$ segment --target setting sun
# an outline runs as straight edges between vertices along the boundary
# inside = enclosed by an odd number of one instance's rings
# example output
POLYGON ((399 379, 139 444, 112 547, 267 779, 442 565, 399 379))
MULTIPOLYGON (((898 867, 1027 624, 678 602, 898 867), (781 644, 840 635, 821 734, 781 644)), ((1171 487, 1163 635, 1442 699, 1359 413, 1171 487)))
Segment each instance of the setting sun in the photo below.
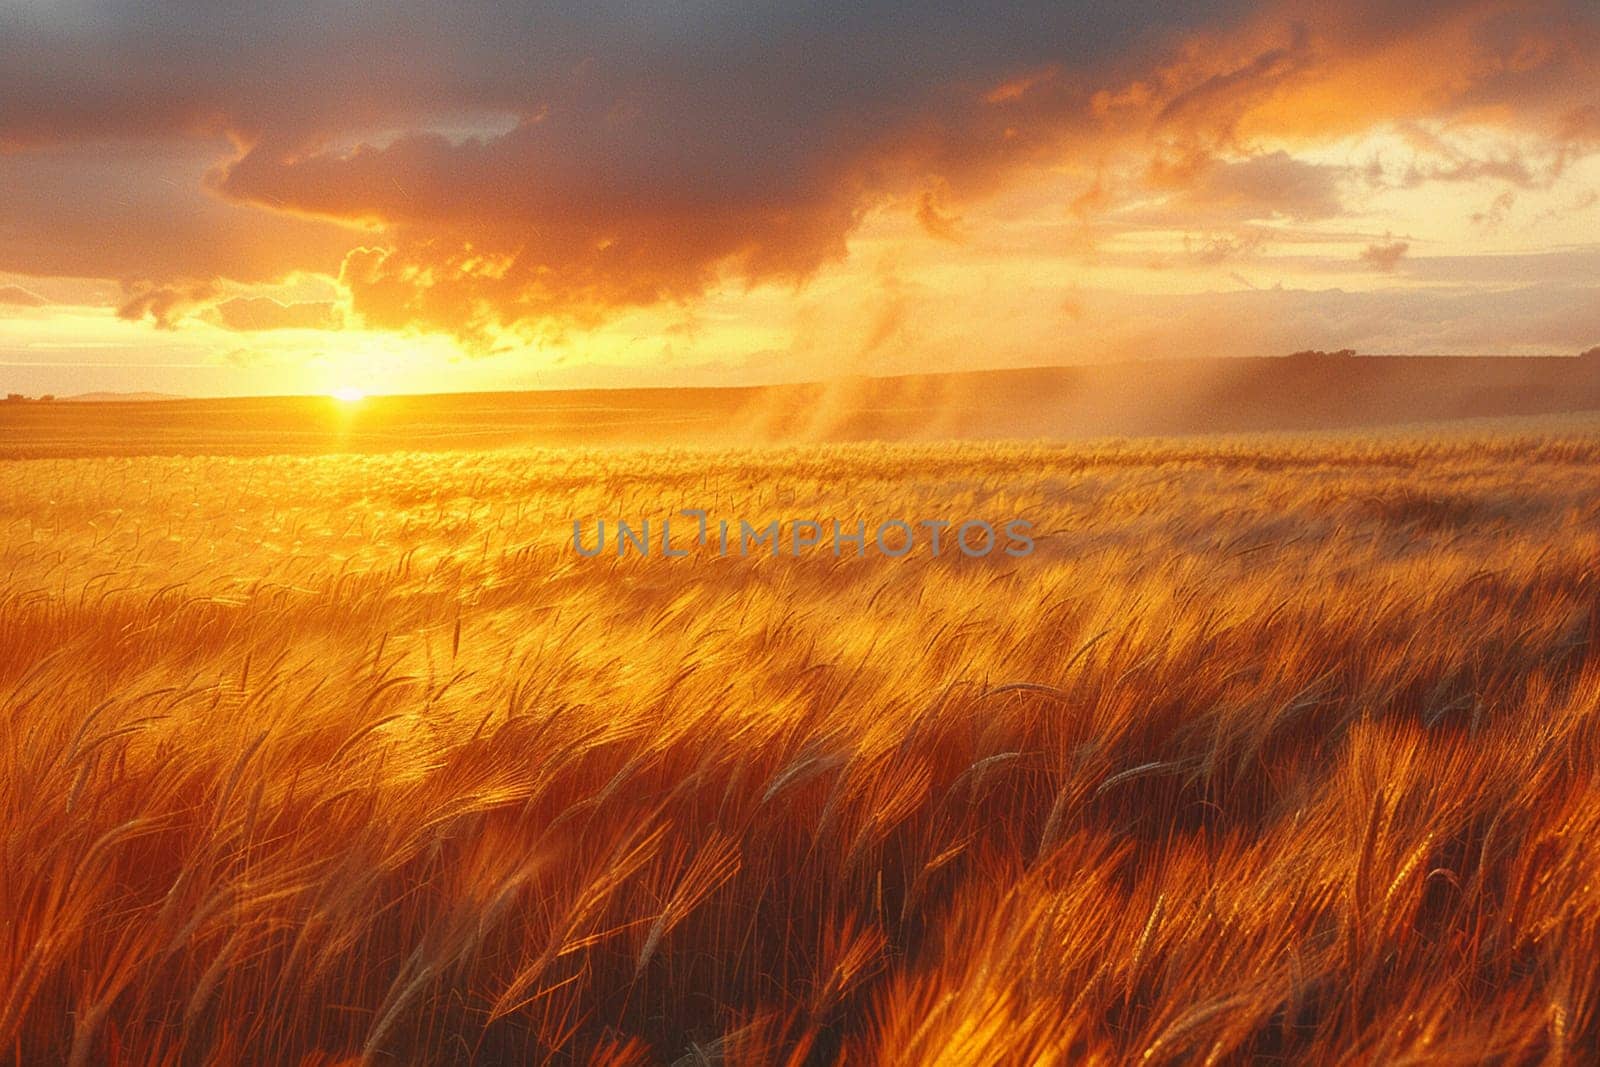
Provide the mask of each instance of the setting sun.
POLYGON ((366 392, 352 387, 340 387, 328 393, 330 397, 341 402, 349 404, 358 403, 366 398, 366 392))

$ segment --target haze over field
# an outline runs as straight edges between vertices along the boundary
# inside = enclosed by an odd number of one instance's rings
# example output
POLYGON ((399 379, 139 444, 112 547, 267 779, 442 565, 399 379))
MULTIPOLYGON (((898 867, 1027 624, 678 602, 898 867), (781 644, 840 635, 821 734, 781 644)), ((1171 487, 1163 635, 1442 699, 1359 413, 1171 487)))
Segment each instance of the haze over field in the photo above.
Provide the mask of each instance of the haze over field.
POLYGON ((1305 353, 1279 359, 1183 361, 850 379, 790 386, 704 389, 605 390, 377 397, 355 395, 83 404, 13 402, 0 405, 0 456, 311 453, 495 447, 514 444, 639 446, 672 444, 717 447, 861 440, 1084 440, 1099 437, 1346 428, 1600 411, 1599 350, 1579 358, 1489 357, 1358 357, 1342 353, 1305 353))

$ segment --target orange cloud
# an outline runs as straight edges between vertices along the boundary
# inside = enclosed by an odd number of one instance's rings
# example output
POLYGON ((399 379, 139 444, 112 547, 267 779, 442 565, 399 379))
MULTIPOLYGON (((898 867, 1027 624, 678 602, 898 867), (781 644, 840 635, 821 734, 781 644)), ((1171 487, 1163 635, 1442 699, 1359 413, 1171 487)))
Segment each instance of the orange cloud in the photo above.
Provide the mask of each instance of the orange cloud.
POLYGON ((1060 72, 1058 67, 1052 66, 1043 70, 1007 80, 985 93, 983 98, 986 103, 993 105, 1002 104, 1020 99, 1031 90, 1057 77, 1060 72))
MULTIPOLYGON (((797 5, 732 20, 713 11, 661 9, 617 19, 600 6, 517 19, 486 10, 470 20, 424 5, 388 13, 306 0, 296 18, 205 8, 178 20, 157 9, 83 24, 46 13, 0 26, 20 43, 0 75, 0 182, 0 271, 114 278, 126 287, 121 314, 171 327, 237 281, 271 281, 297 270, 338 276, 355 317, 373 327, 443 331, 482 347, 506 329, 527 332, 591 325, 630 307, 692 303, 718 282, 798 284, 848 254, 850 237, 876 204, 909 202, 926 233, 981 243, 979 201, 1002 189, 1067 172, 1093 186, 1055 211, 1101 226, 1202 232, 1196 258, 1215 263, 1253 250, 1250 224, 1323 221, 1343 216, 1354 169, 1313 161, 1309 152, 1350 134, 1403 127, 1511 131, 1538 147, 1488 154, 1472 139, 1422 149, 1402 180, 1541 183, 1600 145, 1600 18, 1590 0, 1274 0, 1266 5, 1131 3, 1086 12, 1080 5, 1019 4, 980 20, 955 5, 854 6, 844 31, 830 9, 797 5), (196 47, 219 38, 240 42, 234 50, 196 47)), ((324 309, 225 302, 211 314, 220 323, 325 322, 324 309)))
POLYGON ((918 222, 929 235, 942 240, 958 243, 963 239, 960 231, 961 219, 944 206, 944 191, 939 186, 921 190, 916 200, 915 215, 918 222))
POLYGON ((130 321, 141 321, 148 318, 158 329, 175 329, 181 321, 215 295, 217 287, 209 281, 186 285, 161 285, 137 284, 117 309, 117 317, 130 321))
POLYGON ((1390 241, 1392 242, 1370 244, 1361 252, 1360 259, 1375 269, 1382 272, 1393 272, 1409 251, 1410 247, 1409 243, 1404 241, 1390 241))
POLYGON ((1175 162, 1153 161, 1149 173, 1150 185, 1173 192, 1173 197, 1163 209, 1173 220, 1257 220, 1281 217, 1299 221, 1332 218, 1343 211, 1337 184, 1345 175, 1343 168, 1305 163, 1280 150, 1231 162, 1208 156, 1185 156, 1175 162))
POLYGON ((234 297, 216 304, 209 309, 210 317, 226 329, 243 332, 251 332, 281 329, 302 329, 331 330, 340 328, 342 321, 334 304, 330 302, 314 301, 284 303, 267 297, 234 297))

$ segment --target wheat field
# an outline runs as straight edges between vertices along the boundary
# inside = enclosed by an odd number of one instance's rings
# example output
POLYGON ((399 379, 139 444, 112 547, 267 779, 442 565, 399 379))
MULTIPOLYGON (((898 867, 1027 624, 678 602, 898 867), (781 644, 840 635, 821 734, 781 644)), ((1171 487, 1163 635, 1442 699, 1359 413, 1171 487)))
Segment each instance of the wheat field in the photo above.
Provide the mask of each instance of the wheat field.
POLYGON ((0 1054, 19 1064, 884 1063, 1590 1063, 1600 1056, 1600 653, 1600 435, 1590 430, 1480 430, 1448 435, 1211 439, 1082 445, 898 444, 720 450, 512 450, 286 457, 36 459, 0 462, 0 1054), (578 557, 570 544, 574 519, 653 517, 688 507, 744 518, 1030 518, 1038 547, 1028 558, 802 556, 578 557))

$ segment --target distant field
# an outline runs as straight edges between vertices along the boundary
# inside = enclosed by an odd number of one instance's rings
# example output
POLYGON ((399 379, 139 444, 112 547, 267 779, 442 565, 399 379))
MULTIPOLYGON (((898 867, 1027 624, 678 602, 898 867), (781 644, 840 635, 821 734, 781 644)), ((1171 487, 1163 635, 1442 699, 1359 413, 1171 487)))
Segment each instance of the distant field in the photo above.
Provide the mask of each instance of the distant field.
POLYGON ((754 388, 597 390, 372 397, 353 404, 319 396, 117 403, 0 403, 0 458, 115 455, 302 454, 536 446, 742 445, 832 441, 994 439, 1087 440, 1106 437, 1329 430, 1475 419, 1548 417, 1600 412, 1600 357, 1351 357, 1314 355, 1261 359, 1161 360, 1087 366, 843 379, 822 383, 754 388))
POLYGON ((501 451, 310 457, 46 459, 0 463, 0 1048, 20 1063, 650 1062, 1193 1063, 1262 1055, 1284 1062, 1591 1062, 1600 1036, 1600 654, 1600 435, 1502 433, 1491 436, 1267 439, 1085 446, 865 445, 734 451, 501 451), (654 517, 690 506, 744 518, 1031 518, 1039 545, 1032 557, 780 558, 578 558, 567 543, 573 519, 654 517))

